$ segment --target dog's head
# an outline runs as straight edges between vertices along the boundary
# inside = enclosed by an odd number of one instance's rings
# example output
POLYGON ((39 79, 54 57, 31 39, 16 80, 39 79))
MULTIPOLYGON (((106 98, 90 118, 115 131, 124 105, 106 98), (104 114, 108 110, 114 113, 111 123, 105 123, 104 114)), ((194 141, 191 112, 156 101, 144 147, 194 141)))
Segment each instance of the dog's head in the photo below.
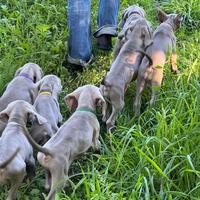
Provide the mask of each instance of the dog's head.
POLYGON ((97 107, 102 107, 105 102, 105 101, 101 93, 99 88, 93 85, 86 85, 76 89, 76 90, 69 94, 64 98, 65 102, 69 108, 70 112, 74 112, 80 103, 84 107, 91 107, 94 109, 97 107))
POLYGON ((14 101, 9 104, 8 104, 7 108, 0 112, 0 120, 4 122, 6 122, 10 119, 8 118, 14 118, 18 122, 25 124, 29 121, 29 122, 33 122, 35 120, 40 124, 38 125, 42 125, 48 122, 47 121, 44 117, 43 117, 37 113, 37 112, 33 106, 27 102, 23 100, 18 100, 14 101))
POLYGON ((22 73, 26 74, 32 79, 34 83, 38 82, 44 75, 44 74, 42 70, 39 65, 38 65, 34 63, 26 63, 25 65, 21 67, 15 72, 15 76, 17 76, 21 74, 22 73))
POLYGON ((144 9, 136 5, 132 5, 134 6, 129 6, 128 8, 123 11, 122 18, 119 24, 119 27, 122 28, 123 28, 123 27, 127 20, 132 14, 136 14, 144 18, 145 17, 145 13, 144 9))
POLYGON ((62 91, 62 86, 60 78, 55 75, 48 75, 44 76, 38 83, 37 81, 37 85, 38 91, 42 91, 49 90, 52 94, 52 95, 56 97, 58 96, 56 95, 62 91))
POLYGON ((119 35, 118 38, 122 40, 121 41, 125 43, 126 41, 131 40, 131 41, 138 40, 136 41, 140 40, 144 42, 141 43, 144 44, 144 48, 149 45, 152 41, 152 32, 151 24, 147 21, 144 19, 139 19, 134 23, 130 23, 130 24, 125 30, 123 29, 119 35))
POLYGON ((158 20, 162 23, 164 22, 168 23, 172 26, 174 31, 175 31, 180 27, 183 20, 183 16, 180 14, 167 14, 163 11, 161 9, 157 8, 157 16, 158 20))

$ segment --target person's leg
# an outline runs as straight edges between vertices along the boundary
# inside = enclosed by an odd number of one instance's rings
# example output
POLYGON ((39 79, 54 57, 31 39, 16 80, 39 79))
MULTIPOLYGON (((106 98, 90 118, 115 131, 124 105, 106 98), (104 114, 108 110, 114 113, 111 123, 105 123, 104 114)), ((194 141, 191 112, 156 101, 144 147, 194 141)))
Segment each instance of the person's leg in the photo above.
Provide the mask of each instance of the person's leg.
POLYGON ((111 47, 111 37, 117 35, 117 19, 120 1, 121 0, 99 0, 98 22, 98 25, 99 29, 94 33, 94 37, 98 38, 97 41, 97 45, 99 48, 106 49, 110 49, 111 47))
POLYGON ((68 0, 68 26, 69 30, 68 49, 68 62, 74 64, 83 66, 87 65, 90 60, 91 60, 92 54, 91 55, 92 47, 91 35, 90 24, 90 8, 91 4, 90 0, 68 0))

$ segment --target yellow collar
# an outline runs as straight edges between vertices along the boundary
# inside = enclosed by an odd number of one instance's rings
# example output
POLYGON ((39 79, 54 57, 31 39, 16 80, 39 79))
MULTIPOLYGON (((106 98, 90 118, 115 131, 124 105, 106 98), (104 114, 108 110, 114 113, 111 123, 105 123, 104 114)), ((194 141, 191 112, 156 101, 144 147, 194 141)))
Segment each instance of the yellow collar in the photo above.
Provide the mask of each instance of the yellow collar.
POLYGON ((51 95, 51 92, 47 91, 42 91, 38 93, 40 94, 47 95, 51 95))

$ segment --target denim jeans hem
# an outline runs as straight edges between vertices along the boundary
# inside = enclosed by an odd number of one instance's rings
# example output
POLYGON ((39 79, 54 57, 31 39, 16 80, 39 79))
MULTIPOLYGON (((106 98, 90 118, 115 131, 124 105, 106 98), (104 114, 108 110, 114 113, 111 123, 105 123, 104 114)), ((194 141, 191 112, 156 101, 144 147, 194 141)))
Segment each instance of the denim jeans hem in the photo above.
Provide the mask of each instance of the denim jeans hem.
POLYGON ((67 61, 72 64, 79 65, 85 67, 89 65, 90 65, 90 64, 92 61, 94 57, 92 54, 88 62, 85 61, 81 59, 76 58, 72 58, 72 57, 68 55, 67 61))
POLYGON ((100 37, 100 36, 105 34, 110 35, 114 37, 118 36, 117 35, 117 26, 111 25, 105 25, 101 27, 97 30, 97 31, 93 33, 93 36, 96 38, 100 37))

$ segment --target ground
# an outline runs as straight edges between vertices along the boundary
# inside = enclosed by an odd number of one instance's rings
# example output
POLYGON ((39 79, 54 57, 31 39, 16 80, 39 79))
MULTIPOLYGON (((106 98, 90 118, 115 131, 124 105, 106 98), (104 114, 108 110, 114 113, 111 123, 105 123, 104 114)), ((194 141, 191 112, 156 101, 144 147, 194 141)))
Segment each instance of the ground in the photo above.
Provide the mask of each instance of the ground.
MULTIPOLYGON (((89 151, 78 160, 71 165, 70 174, 71 187, 57 194, 57 200, 66 199, 98 199, 102 200, 131 199, 200 199, 200 158, 199 154, 200 128, 200 122, 199 118, 200 112, 200 84, 199 80, 200 70, 200 5, 198 0, 167 0, 163 1, 143 0, 137 1, 121 0, 119 20, 122 14, 123 9, 134 3, 143 7, 147 14, 147 18, 152 24, 155 30, 157 24, 155 7, 159 6, 168 13, 175 12, 184 14, 184 24, 176 34, 177 39, 178 66, 181 71, 181 75, 173 75, 170 71, 167 63, 164 72, 164 79, 160 94, 153 109, 148 107, 149 93, 147 89, 143 98, 143 113, 139 119, 134 119, 132 105, 135 94, 135 83, 131 83, 126 96, 126 105, 118 119, 116 128, 112 135, 107 135, 103 124, 101 124, 101 140, 103 151, 100 155, 89 151)), ((34 62, 40 65, 46 74, 53 73, 61 77, 64 90, 60 96, 60 102, 64 119, 68 119, 69 113, 63 101, 64 96, 79 86, 90 83, 98 86, 109 67, 112 61, 112 52, 103 52, 96 49, 94 40, 94 52, 95 60, 85 71, 76 75, 68 71, 62 64, 65 60, 67 53, 66 43, 68 35, 67 22, 67 2, 63 0, 1 0, 0 5, 0 91, 2 93, 7 83, 11 80, 16 69, 28 62, 34 62)), ((38 165, 36 177, 31 181, 25 179, 17 195, 19 200, 41 200, 46 194, 44 187, 44 170, 38 165)), ((92 1, 91 16, 92 32, 98 27, 96 23, 98 0, 92 1)), ((9 186, 2 186, 0 190, 0 199, 5 199, 9 186)))

